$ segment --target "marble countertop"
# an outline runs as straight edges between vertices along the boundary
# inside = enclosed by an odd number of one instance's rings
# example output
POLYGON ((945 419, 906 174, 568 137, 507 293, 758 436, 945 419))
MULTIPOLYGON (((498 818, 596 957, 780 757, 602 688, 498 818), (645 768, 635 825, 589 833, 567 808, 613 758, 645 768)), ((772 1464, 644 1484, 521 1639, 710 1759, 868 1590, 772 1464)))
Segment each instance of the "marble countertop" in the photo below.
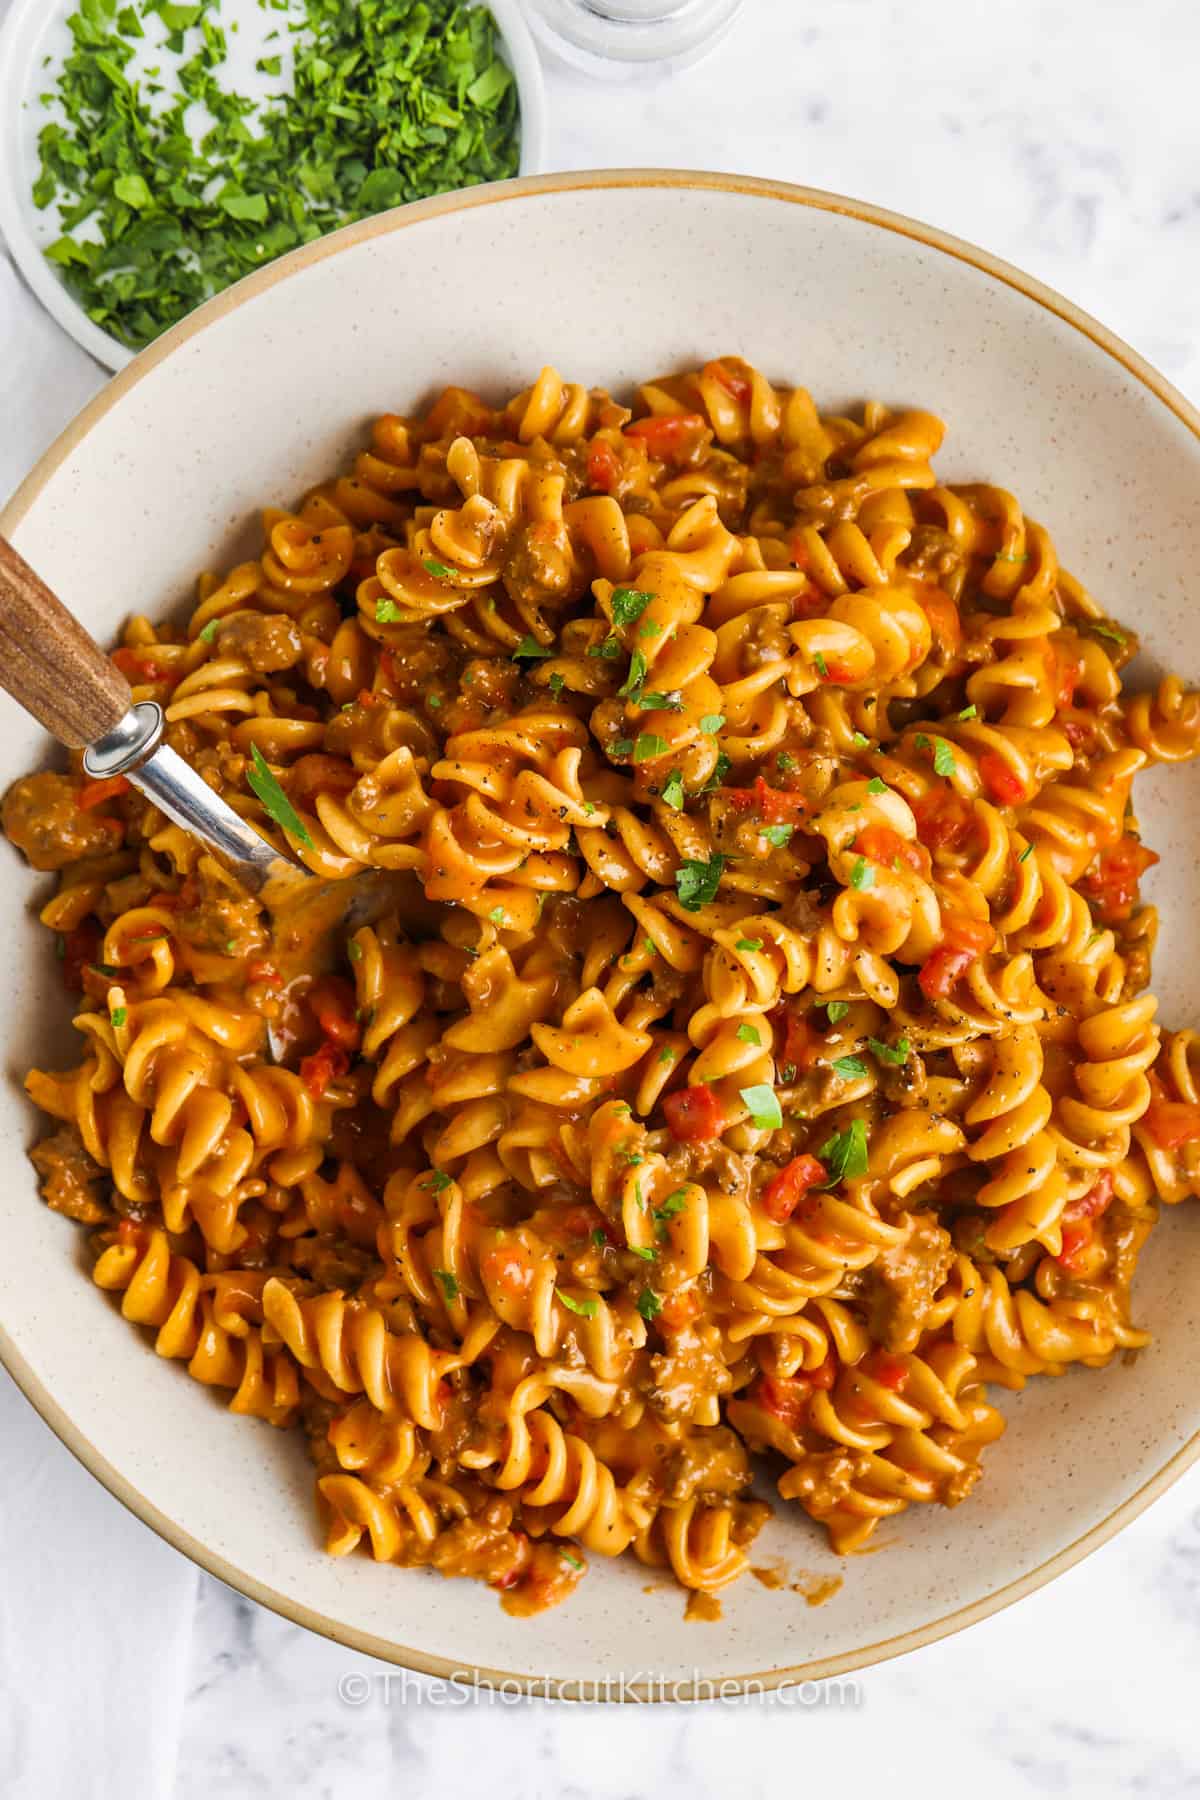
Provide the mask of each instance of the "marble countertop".
MULTIPOLYGON (((10 1800, 185 1800, 472 1795, 481 1789, 565 1800, 578 1796, 764 1795, 801 1776, 807 1786, 884 1784, 894 1800, 965 1782, 973 1800, 1064 1794, 1177 1800, 1200 1795, 1200 1744, 1190 1679, 1200 1653, 1200 1469, 1193 1472, 1117 1539, 1050 1587, 959 1636, 859 1675, 855 1703, 786 1708, 771 1699, 698 1708, 580 1708, 483 1698, 468 1708, 433 1705, 424 1685, 291 1626, 200 1574, 125 1513, 69 1457, 0 1373, 0 1792, 10 1800)), ((672 78, 595 85, 557 65, 548 67, 552 165, 564 168, 629 164, 707 167, 776 176, 873 200, 974 240, 1062 290, 1125 338, 1200 401, 1200 110, 1195 101, 1200 9, 1189 0, 834 0, 750 0, 719 54, 672 78)), ((0 252, 0 499, 105 378, 41 313, 0 252)))

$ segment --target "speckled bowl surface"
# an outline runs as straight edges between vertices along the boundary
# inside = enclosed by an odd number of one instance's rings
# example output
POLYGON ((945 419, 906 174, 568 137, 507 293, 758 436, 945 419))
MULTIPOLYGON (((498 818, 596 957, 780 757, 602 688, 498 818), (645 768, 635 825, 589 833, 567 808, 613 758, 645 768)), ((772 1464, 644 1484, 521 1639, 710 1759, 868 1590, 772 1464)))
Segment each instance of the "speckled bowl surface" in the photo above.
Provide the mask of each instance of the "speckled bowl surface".
MULTIPOLYGON (((430 202, 372 220, 294 254, 209 304, 132 364, 57 442, 0 518, 0 526, 104 640, 130 610, 160 612, 186 601, 195 572, 246 553, 257 506, 290 500, 344 459, 375 412, 413 407, 449 380, 507 396, 549 362, 570 378, 626 391, 636 379, 733 351, 840 409, 869 397, 932 408, 950 427, 938 465, 948 479, 987 479, 1013 490, 1054 536, 1065 564, 1145 637, 1140 679, 1167 665, 1200 678, 1200 633, 1192 604, 1200 486, 1200 420, 1158 376, 1065 301, 967 246, 871 208, 778 184, 703 175, 625 172, 544 177, 430 202)), ((1018 1597, 1112 1534, 1200 1450, 1198 1213, 1175 1208, 1152 1239, 1138 1279, 1138 1311, 1157 1339, 1134 1363, 1042 1381, 1004 1402, 1011 1428, 986 1454, 986 1479, 963 1508, 916 1508, 878 1534, 879 1552, 839 1565, 805 1517, 782 1507, 759 1547, 793 1575, 842 1573, 843 1589, 821 1609, 748 1579, 726 1594, 720 1624, 684 1623, 682 1597, 636 1565, 598 1560, 571 1603, 529 1622, 509 1618, 485 1588, 321 1553, 311 1505, 311 1474, 298 1437, 230 1416, 213 1396, 164 1361, 87 1281, 80 1234, 39 1205, 24 1153, 37 1128, 18 1081, 29 1062, 65 1051, 68 1017, 49 944, 30 916, 43 882, 3 848, 0 911, 10 1081, 0 1093, 0 1355, 33 1403, 79 1458, 146 1522, 222 1578, 312 1628, 412 1667, 574 1685, 625 1676, 633 1686, 837 1672, 912 1647, 1018 1597)), ((1156 970, 1163 1018, 1177 1024, 1200 1018, 1200 961, 1192 945, 1200 822, 1200 771, 1185 767, 1144 778, 1137 810, 1162 860, 1146 884, 1163 911, 1156 970)), ((0 748, 3 784, 48 753, 39 730, 10 707, 0 748)))

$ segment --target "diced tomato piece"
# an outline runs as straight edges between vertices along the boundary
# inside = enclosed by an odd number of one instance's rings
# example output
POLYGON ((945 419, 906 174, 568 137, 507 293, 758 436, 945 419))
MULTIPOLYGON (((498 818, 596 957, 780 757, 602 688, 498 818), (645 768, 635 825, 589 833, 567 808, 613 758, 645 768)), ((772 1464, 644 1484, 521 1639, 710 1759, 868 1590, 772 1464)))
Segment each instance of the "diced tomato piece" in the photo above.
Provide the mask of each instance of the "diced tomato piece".
POLYGON ((725 1119, 719 1102, 711 1088, 705 1085, 694 1085, 664 1097, 663 1108, 669 1129, 678 1142, 704 1141, 718 1137, 725 1126, 725 1119))
POLYGON ((791 1065, 800 1071, 808 1070, 815 1064, 820 1050, 819 1042, 806 1015, 789 1011, 785 1015, 785 1034, 782 1061, 785 1066, 791 1065))
POLYGON ((1101 850, 1078 886, 1091 902, 1098 917, 1105 922, 1114 922, 1129 917, 1138 898, 1141 873, 1159 861, 1158 855, 1148 849, 1137 839, 1126 835, 1115 844, 1101 850))
POLYGON ((788 544, 791 558, 796 568, 803 571, 810 567, 810 553, 805 539, 801 530, 797 529, 788 537, 788 544))
POLYGON ((735 809, 756 815, 769 824, 796 820, 807 811, 807 803, 802 795, 770 787, 760 774, 751 788, 732 788, 725 791, 725 797, 735 809))
POLYGON ((98 924, 90 917, 65 936, 63 942, 63 963, 62 974, 65 987, 71 992, 81 992, 85 991, 84 970, 97 961, 102 937, 98 924))
POLYGON ((481 1260, 480 1268, 485 1285, 498 1287, 514 1297, 520 1296, 531 1286, 533 1279, 533 1267, 528 1256, 518 1244, 500 1244, 488 1251, 481 1260))
POLYGON ((137 651, 128 647, 122 647, 111 654, 111 660, 131 680, 143 683, 170 680, 170 672, 166 667, 157 662, 148 651, 137 651))
POLYGON ((931 583, 923 583, 918 596, 918 601, 926 615, 934 642, 952 655, 957 652, 962 640, 961 620, 957 604, 937 586, 931 583))
POLYGON ((1150 1081, 1152 1099, 1144 1117, 1146 1128, 1160 1149, 1169 1151, 1200 1138, 1200 1104, 1169 1100, 1159 1078, 1151 1074, 1150 1081))
POLYGON ((1111 1203, 1114 1195, 1114 1178, 1111 1171, 1105 1170, 1090 1190, 1067 1205, 1063 1214, 1064 1219, 1071 1220, 1094 1219, 1102 1215, 1111 1203))
POLYGON ((813 1155, 803 1154, 793 1159, 768 1182, 762 1193, 763 1208, 772 1220, 782 1223, 788 1219, 809 1188, 825 1183, 828 1173, 824 1165, 813 1155))
POLYGON ((995 940, 995 930, 990 924, 955 914, 946 914, 943 919, 943 940, 923 964, 918 978, 921 989, 930 999, 945 998, 968 968, 990 948, 995 940))
POLYGON ((810 1381, 801 1376, 788 1378, 762 1373, 751 1386, 747 1396, 765 1412, 777 1419, 793 1432, 799 1430, 805 1422, 811 1398, 812 1388, 810 1381))
POLYGON ((318 1051, 302 1060, 299 1071, 302 1082, 312 1098, 317 1101, 323 1096, 330 1082, 344 1075, 349 1070, 350 1058, 346 1051, 327 1040, 318 1051))
POLYGON ((135 1220, 128 1218, 122 1218, 116 1227, 116 1236, 118 1243, 123 1245, 140 1244, 142 1237, 142 1227, 135 1220))
POLYGON ((1053 645, 1048 644, 1045 655, 1048 677, 1055 696, 1056 711, 1069 710, 1074 704, 1076 690, 1082 680, 1084 671, 1082 661, 1079 657, 1069 657, 1063 652, 1056 651, 1053 645))
POLYGON ((1105 1171, 1089 1191, 1067 1205, 1061 1219, 1062 1247, 1056 1259, 1067 1271, 1073 1271, 1080 1266, 1083 1251, 1089 1247, 1093 1239, 1096 1220, 1102 1215, 1112 1201, 1114 1190, 1114 1181, 1111 1171, 1105 1171))
POLYGON ((858 678, 852 667, 835 658, 824 658, 824 668, 823 673, 819 667, 818 672, 821 682, 831 685, 844 685, 852 683, 858 678))
POLYGON ((351 982, 337 976, 321 976, 309 989, 305 998, 325 1037, 345 1049, 357 1050, 361 1041, 361 1030, 356 1018, 356 994, 351 982))
POLYGON ((626 428, 625 435, 642 442, 648 454, 657 460, 679 463, 688 461, 698 448, 708 429, 706 420, 699 414, 682 413, 653 416, 635 421, 626 428))
POLYGON ((516 1586, 521 1580, 531 1562, 532 1552, 529 1538, 523 1532, 513 1533, 514 1559, 511 1565, 489 1578, 488 1585, 500 1591, 506 1591, 516 1586))
POLYGON ((974 816, 970 804, 950 786, 943 784, 920 796, 912 805, 919 839, 930 850, 947 849, 959 852, 965 848, 974 827, 974 816))
POLYGON ((833 1387, 839 1370, 838 1360, 831 1350, 820 1365, 805 1372, 806 1378, 816 1390, 828 1391, 833 1387))
POLYGON ((1061 1229, 1061 1248, 1055 1260, 1069 1272, 1079 1268, 1083 1252, 1090 1246, 1093 1236, 1093 1225, 1091 1220, 1070 1221, 1064 1218, 1061 1229))
POLYGON ((663 1301, 661 1310, 655 1322, 659 1327, 669 1330, 680 1330, 694 1318, 701 1309, 700 1297, 691 1289, 683 1289, 668 1295, 663 1301))
POLYGON ((746 378, 730 368, 718 358, 706 364, 702 372, 704 376, 713 379, 720 385, 740 404, 748 400, 752 391, 751 382, 746 378))
POLYGON ((910 1372, 909 1365, 899 1357, 881 1349, 871 1352, 860 1367, 870 1378, 896 1392, 902 1391, 908 1380, 910 1372))
POLYGON ((587 482, 589 487, 604 493, 611 493, 620 473, 620 463, 615 451, 607 440, 595 439, 589 447, 587 463, 587 482))
POLYGON ((921 845, 906 839, 888 825, 873 824, 860 831, 853 845, 854 850, 870 860, 879 862, 890 868, 898 862, 919 873, 928 875, 930 866, 928 854, 921 845))
POLYGON ((986 749, 979 757, 979 773, 990 798, 997 804, 1015 806, 1026 800, 1029 796, 1023 782, 998 752, 986 749))
POLYGON ((805 587, 792 597, 791 605, 793 621, 804 621, 820 617, 828 611, 829 597, 809 579, 805 587))
POLYGON ((130 784, 126 777, 119 775, 93 780, 84 783, 79 792, 76 805, 80 811, 91 810, 130 791, 130 784))
POLYGON ((246 974, 248 981, 253 984, 257 983, 272 986, 281 984, 282 978, 274 964, 266 960, 258 959, 252 961, 247 965, 246 974))

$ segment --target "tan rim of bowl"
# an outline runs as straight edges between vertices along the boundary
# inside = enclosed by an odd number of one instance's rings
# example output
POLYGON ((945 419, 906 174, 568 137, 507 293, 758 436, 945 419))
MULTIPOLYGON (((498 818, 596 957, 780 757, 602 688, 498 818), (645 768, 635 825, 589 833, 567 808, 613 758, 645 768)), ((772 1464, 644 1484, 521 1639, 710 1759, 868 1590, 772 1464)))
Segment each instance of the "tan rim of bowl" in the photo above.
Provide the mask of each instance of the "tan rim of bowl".
MULTIPOLYGON (((107 412, 162 359, 236 307, 315 263, 364 241, 440 216, 542 194, 625 188, 684 189, 740 193, 844 215, 929 246, 1006 284, 1077 330, 1120 365, 1200 439, 1200 412, 1125 343, 1052 289, 971 244, 899 214, 832 194, 768 179, 702 172, 647 169, 596 171, 528 177, 440 196, 367 219, 290 253, 212 299, 158 340, 108 383, 54 442, 0 513, 0 533, 11 537, 53 473, 107 412)), ((66 1447, 119 1501, 171 1545, 218 1579, 293 1622, 352 1649, 433 1676, 565 1699, 615 1698, 583 1680, 533 1678, 501 1669, 448 1661, 344 1625, 281 1594, 209 1550, 137 1492, 76 1427, 24 1361, 0 1325, 0 1361, 39 1414, 66 1447)), ((1161 1495, 1200 1457, 1200 1431, 1120 1507, 1034 1570, 976 1602, 907 1632, 833 1658, 719 1678, 722 1693, 752 1686, 756 1690, 826 1679, 912 1651, 984 1619, 1051 1581, 1105 1543, 1161 1495)), ((712 1690, 703 1675, 665 1691, 653 1678, 624 1690, 619 1698, 631 1701, 684 1700, 712 1690)))

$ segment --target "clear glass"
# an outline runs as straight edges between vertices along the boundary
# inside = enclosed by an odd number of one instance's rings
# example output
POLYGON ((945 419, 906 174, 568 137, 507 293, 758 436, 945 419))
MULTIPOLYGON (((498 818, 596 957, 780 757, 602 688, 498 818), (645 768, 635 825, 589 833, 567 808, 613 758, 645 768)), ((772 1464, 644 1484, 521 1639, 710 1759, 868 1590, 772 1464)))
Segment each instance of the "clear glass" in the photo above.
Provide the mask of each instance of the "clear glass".
POLYGON ((597 76, 629 74, 631 65, 683 67, 709 52, 728 29, 744 0, 525 0, 532 25, 545 43, 573 66, 597 76))

